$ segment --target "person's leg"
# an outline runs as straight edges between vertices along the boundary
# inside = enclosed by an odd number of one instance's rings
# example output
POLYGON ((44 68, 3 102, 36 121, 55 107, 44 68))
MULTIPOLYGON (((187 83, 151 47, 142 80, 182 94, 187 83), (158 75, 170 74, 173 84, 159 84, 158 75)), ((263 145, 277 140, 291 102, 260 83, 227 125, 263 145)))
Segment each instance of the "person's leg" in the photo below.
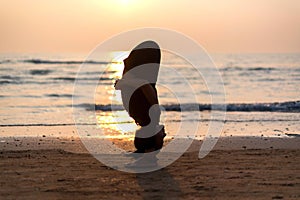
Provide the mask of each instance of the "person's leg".
POLYGON ((159 125, 159 132, 155 135, 154 140, 155 146, 155 150, 160 150, 163 146, 164 141, 164 137, 166 136, 165 130, 163 125, 159 125))

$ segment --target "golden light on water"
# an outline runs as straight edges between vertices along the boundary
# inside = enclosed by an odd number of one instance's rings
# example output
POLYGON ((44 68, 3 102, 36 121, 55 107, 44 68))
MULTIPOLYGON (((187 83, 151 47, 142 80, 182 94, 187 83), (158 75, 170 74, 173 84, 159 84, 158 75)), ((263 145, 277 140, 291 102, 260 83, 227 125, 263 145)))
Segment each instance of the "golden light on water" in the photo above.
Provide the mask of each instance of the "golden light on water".
POLYGON ((96 117, 98 124, 102 130, 103 130, 105 135, 109 138, 120 138, 133 139, 135 131, 136 131, 138 127, 137 126, 134 122, 132 118, 129 117, 127 112, 125 111, 115 111, 111 112, 102 112, 96 113, 96 117))
MULTIPOLYGON (((137 128, 138 128, 131 117, 129 117, 128 113, 124 110, 122 111, 115 111, 109 112, 97 111, 96 116, 97 122, 99 126, 104 132, 105 135, 109 138, 122 138, 133 139, 134 134, 137 128)), ((114 85, 115 80, 121 78, 124 67, 123 60, 129 56, 129 52, 123 51, 119 51, 117 52, 111 52, 112 57, 112 61, 107 68, 107 70, 109 73, 109 80, 112 80, 111 85, 97 87, 100 90, 106 89, 105 90, 98 93, 100 94, 106 93, 104 98, 103 95, 96 98, 96 104, 116 105, 122 105, 121 91, 115 90, 114 85)))
POLYGON ((115 90, 114 87, 114 82, 116 79, 120 79, 122 77, 122 73, 124 68, 124 65, 123 60, 128 57, 129 53, 130 52, 122 51, 111 52, 113 58, 112 61, 112 62, 109 66, 109 71, 113 71, 115 73, 113 73, 108 77, 111 78, 113 80, 112 85, 108 91, 109 95, 109 101, 113 102, 111 103, 114 104, 122 104, 121 93, 119 90, 115 90))
POLYGON ((129 53, 130 52, 122 51, 117 51, 115 52, 111 52, 111 63, 107 66, 106 71, 105 73, 108 74, 108 79, 111 80, 111 84, 107 85, 98 85, 96 95, 95 102, 97 105, 102 104, 100 105, 107 104, 122 104, 121 94, 120 91, 116 90, 115 91, 114 84, 116 80, 121 78, 124 67, 123 60, 128 57, 129 53))

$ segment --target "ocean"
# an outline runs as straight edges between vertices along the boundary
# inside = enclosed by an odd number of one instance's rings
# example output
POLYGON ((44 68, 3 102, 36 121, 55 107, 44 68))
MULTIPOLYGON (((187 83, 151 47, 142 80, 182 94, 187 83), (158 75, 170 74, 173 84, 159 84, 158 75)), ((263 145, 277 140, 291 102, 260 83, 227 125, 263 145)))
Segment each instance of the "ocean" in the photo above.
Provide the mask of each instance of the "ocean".
MULTIPOLYGON (((34 136, 43 135, 44 130, 52 130, 51 136, 75 137, 77 131, 55 132, 56 127, 75 127, 73 108, 87 114, 87 120, 83 119, 79 126, 96 126, 101 128, 107 137, 126 138, 132 138, 137 127, 124 110, 120 98, 119 92, 114 90, 113 83, 121 76, 123 65, 120 59, 116 59, 109 62, 101 60, 84 60, 85 55, 41 55, 1 54, 0 59, 0 98, 1 106, 0 115, 1 137, 12 136, 34 136), (85 99, 84 87, 96 83, 93 101, 89 101, 79 104, 73 103, 72 98, 85 99), (79 95, 74 91, 74 84, 78 80, 84 90, 79 95), (89 67, 83 73, 77 74, 83 62, 89 67), (39 131, 27 131, 32 127, 39 131)), ((221 135, 226 136, 285 137, 300 137, 300 54, 212 54, 211 56, 222 78, 226 95, 224 104, 227 110, 221 135)), ((193 125, 199 122, 195 137, 200 139, 205 136, 208 124, 211 120, 211 95, 215 91, 209 91, 205 83, 205 78, 195 72, 188 62, 167 52, 162 52, 162 62, 158 82, 158 88, 159 100, 163 110, 161 122, 165 125, 169 137, 173 136, 181 124, 193 125), (195 99, 190 99, 190 93, 186 87, 187 82, 193 88, 195 99), (173 72, 168 69, 178 72, 185 78, 185 82, 173 72), (183 112, 180 106, 184 106, 185 110, 183 112)), ((117 54, 125 56, 126 52, 117 54)), ((189 136, 189 130, 184 135, 189 136)))

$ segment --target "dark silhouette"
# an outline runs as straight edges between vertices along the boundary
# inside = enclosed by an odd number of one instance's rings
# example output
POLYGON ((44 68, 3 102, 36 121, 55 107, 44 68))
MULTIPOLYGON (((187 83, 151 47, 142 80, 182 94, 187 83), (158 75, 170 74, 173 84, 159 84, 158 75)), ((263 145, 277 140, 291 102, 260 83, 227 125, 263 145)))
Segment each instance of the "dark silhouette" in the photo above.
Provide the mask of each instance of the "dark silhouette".
POLYGON ((116 81, 115 88, 121 90, 123 104, 126 110, 135 121, 135 123, 142 127, 136 133, 134 144, 137 150, 135 153, 141 153, 150 152, 161 149, 163 145, 163 140, 165 136, 164 127, 159 125, 160 117, 160 113, 158 97, 156 87, 156 83, 159 70, 161 55, 159 46, 154 41, 145 41, 135 47, 124 61, 124 70, 122 79, 116 81))

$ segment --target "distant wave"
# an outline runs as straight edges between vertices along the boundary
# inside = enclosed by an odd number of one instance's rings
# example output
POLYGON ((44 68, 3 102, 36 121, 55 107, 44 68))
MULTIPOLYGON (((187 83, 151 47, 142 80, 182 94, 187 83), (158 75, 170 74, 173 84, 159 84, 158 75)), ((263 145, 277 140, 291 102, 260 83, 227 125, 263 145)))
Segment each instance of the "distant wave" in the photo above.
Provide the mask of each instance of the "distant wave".
POLYGON ((21 77, 8 75, 2 75, 4 76, 0 76, 0 79, 13 80, 17 80, 21 79, 21 77))
POLYGON ((101 61, 89 60, 85 61, 69 60, 54 60, 38 59, 34 59, 16 60, 12 60, 6 59, 8 60, 0 60, 0 64, 13 63, 23 63, 40 64, 68 64, 66 65, 75 64, 80 64, 84 63, 89 64, 105 64, 116 63, 120 63, 118 62, 113 62, 101 61))
POLYGON ((56 80, 71 81, 76 81, 74 80, 80 81, 85 80, 83 81, 99 80, 103 81, 110 80, 114 80, 114 78, 98 77, 81 78, 75 77, 54 77, 56 78, 52 78, 52 80, 56 80))
MULTIPOLYGON (((300 112, 300 101, 288 101, 290 102, 285 102, 265 103, 239 104, 229 104, 225 105, 226 106, 226 111, 231 112, 300 112)), ((212 110, 212 107, 214 107, 214 110, 219 110, 221 111, 224 105, 216 105, 212 106, 211 104, 180 104, 182 105, 176 104, 169 104, 167 105, 162 105, 166 111, 176 111, 178 112, 183 110, 184 111, 203 111, 208 110, 208 111, 212 110)), ((123 106, 121 105, 95 105, 95 110, 108 111, 113 111, 124 110, 123 106)), ((88 109, 93 109, 92 105, 87 104, 83 104, 78 106, 86 107, 88 109)))
POLYGON ((52 73, 52 70, 46 69, 33 69, 35 70, 30 70, 30 74, 33 75, 48 75, 51 71, 52 73))
POLYGON ((71 61, 73 60, 67 61, 51 60, 34 59, 28 59, 26 60, 22 60, 18 62, 20 62, 36 64, 69 64, 67 65, 72 64, 80 64, 84 63, 89 64, 103 64, 116 63, 118 62, 113 62, 97 61, 90 60, 86 61, 71 61))
MULTIPOLYGON (((0 64, 13 63, 22 63, 41 64, 65 64, 70 65, 75 64, 84 64, 82 63, 91 64, 106 64, 115 63, 119 63, 121 62, 117 62, 111 61, 113 62, 107 61, 103 61, 89 60, 83 61, 85 60, 57 60, 47 59, 31 58, 33 59, 13 60, 8 59, 0 60, 0 64)), ((287 67, 275 68, 277 67, 266 67, 256 66, 250 67, 232 66, 227 66, 223 68, 219 68, 219 70, 224 71, 271 71, 278 70, 287 69, 287 67)), ((300 68, 296 68, 292 70, 298 71, 299 69, 300 68)), ((170 66, 174 65, 173 63, 169 63, 170 66)))
POLYGON ((12 61, 7 59, 6 60, 2 60, 1 59, 0 64, 9 63, 12 61))
POLYGON ((61 98, 71 98, 74 96, 71 94, 47 94, 44 96, 48 97, 61 98))
POLYGON ((220 70, 225 71, 271 71, 278 70, 277 68, 269 67, 240 67, 236 66, 234 67, 230 67, 220 68, 220 70))
MULTIPOLYGON (((44 81, 35 81, 35 79, 22 79, 22 77, 17 77, 11 76, 5 75, 7 76, 0 76, 0 85, 11 84, 36 84, 40 85, 45 84, 51 84, 53 81, 50 80, 59 81, 69 82, 73 82, 76 80, 81 82, 79 83, 84 83, 84 80, 87 84, 90 81, 104 81, 100 83, 103 85, 111 85, 111 81, 110 83, 103 82, 105 81, 109 81, 114 80, 114 78, 106 77, 87 77, 79 78, 74 76, 70 77, 57 77, 45 78, 44 81)), ((44 75, 51 72, 35 72, 35 74, 44 75)))
POLYGON ((280 112, 300 112, 300 101, 290 101, 286 102, 280 102, 268 103, 264 103, 244 104, 228 104, 227 107, 227 111, 245 111, 243 112, 259 111, 280 112))
POLYGON ((0 81, 0 85, 9 84, 16 83, 18 83, 14 81, 2 80, 0 81))
POLYGON ((5 84, 16 84, 20 83, 20 81, 21 77, 16 76, 4 75, 2 76, 0 76, 0 85, 5 84))

